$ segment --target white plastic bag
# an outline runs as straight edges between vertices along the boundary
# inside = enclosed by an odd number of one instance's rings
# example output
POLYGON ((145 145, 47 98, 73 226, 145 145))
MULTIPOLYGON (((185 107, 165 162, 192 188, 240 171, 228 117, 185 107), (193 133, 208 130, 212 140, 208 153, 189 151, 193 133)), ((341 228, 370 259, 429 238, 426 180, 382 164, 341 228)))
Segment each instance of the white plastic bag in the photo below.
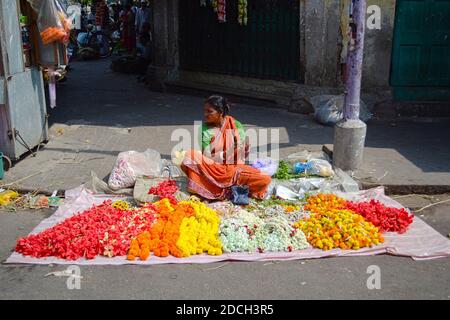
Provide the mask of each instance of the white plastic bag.
POLYGON ((293 164, 297 162, 303 162, 301 163, 308 162, 312 157, 311 153, 307 150, 305 150, 300 152, 299 152, 288 155, 286 159, 288 162, 293 164))
MULTIPOLYGON (((321 101, 318 106, 315 110, 315 118, 319 123, 327 125, 333 125, 342 120, 343 119, 344 95, 339 95, 326 100, 321 101)), ((363 101, 361 101, 360 110, 360 117, 361 121, 366 122, 370 120, 372 116, 368 109, 363 101)))
POLYGON ((144 152, 128 151, 120 153, 118 156, 108 181, 109 187, 114 190, 133 187, 136 181, 136 178, 140 176, 159 177, 161 174, 162 166, 162 162, 160 153, 151 149, 149 149, 144 152))
POLYGON ((275 160, 271 158, 267 157, 268 158, 263 158, 257 159, 252 163, 252 167, 258 169, 262 172, 270 176, 272 176, 277 172, 279 165, 278 161, 275 160))
POLYGON ((315 175, 323 177, 330 177, 334 175, 334 172, 331 165, 328 161, 320 159, 312 159, 307 163, 310 164, 311 168, 307 170, 307 174, 311 175, 315 175))

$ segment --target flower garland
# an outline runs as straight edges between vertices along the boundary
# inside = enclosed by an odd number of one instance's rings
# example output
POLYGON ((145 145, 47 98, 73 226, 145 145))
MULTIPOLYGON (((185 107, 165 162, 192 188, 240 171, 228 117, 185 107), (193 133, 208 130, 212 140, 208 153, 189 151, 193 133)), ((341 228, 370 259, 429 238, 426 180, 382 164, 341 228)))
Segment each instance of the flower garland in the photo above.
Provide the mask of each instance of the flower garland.
POLYGON ((237 212, 231 207, 230 210, 233 214, 227 214, 222 217, 222 223, 220 227, 220 236, 223 244, 224 252, 253 252, 276 251, 287 251, 300 250, 308 247, 309 245, 303 232, 292 227, 292 223, 289 218, 290 214, 286 214, 283 207, 279 205, 272 207, 264 207, 258 206, 252 203, 252 212, 242 209, 237 212))
POLYGON ((361 202, 357 203, 349 201, 347 203, 347 208, 363 216, 367 220, 371 222, 383 232, 396 232, 401 234, 406 232, 407 229, 413 221, 414 216, 410 214, 403 208, 400 209, 391 207, 387 207, 378 201, 372 199, 370 202, 361 202))
POLYGON ((264 219, 271 217, 278 217, 291 223, 291 224, 296 222, 306 217, 310 214, 304 210, 299 202, 295 202, 278 199, 273 199, 260 201, 252 199, 250 205, 246 208, 253 213, 264 219))
POLYGON ((186 204, 192 207, 195 211, 195 215, 188 218, 183 219, 180 228, 180 236, 177 243, 177 247, 181 250, 183 258, 192 255, 199 254, 206 252, 210 255, 222 255, 222 244, 218 237, 219 233, 220 218, 218 217, 217 212, 210 208, 200 201, 188 201, 186 202, 181 202, 180 205, 186 204))
POLYGON ((217 11, 218 21, 221 23, 225 23, 226 21, 226 0, 217 0, 217 11))
POLYGON ((148 194, 158 195, 161 199, 166 198, 173 204, 176 204, 177 202, 174 195, 178 190, 178 188, 175 180, 167 180, 160 183, 155 187, 151 187, 148 192, 148 194))
POLYGON ((170 254, 176 257, 182 257, 182 252, 177 248, 176 244, 179 238, 180 232, 180 226, 184 217, 189 217, 195 214, 193 208, 185 204, 179 204, 172 206, 171 202, 167 199, 162 199, 154 204, 157 210, 157 221, 149 231, 149 237, 141 235, 142 241, 137 240, 137 244, 139 244, 139 250, 137 250, 136 240, 133 242, 127 257, 128 260, 134 260, 137 256, 141 257, 142 246, 148 246, 149 250, 159 257, 166 257, 170 254))
POLYGON ((308 219, 298 221, 294 226, 300 229, 306 234, 308 242, 315 247, 324 250, 330 250, 334 248, 349 249, 357 250, 363 247, 370 247, 384 242, 384 239, 379 229, 370 222, 367 221, 360 215, 351 210, 346 209, 347 202, 343 199, 331 194, 320 194, 308 198, 305 208, 313 213, 308 219))
POLYGON ((166 257, 170 254, 179 258, 201 253, 206 252, 211 255, 218 255, 222 254, 222 246, 218 236, 218 230, 220 222, 216 212, 197 200, 185 201, 172 205, 168 199, 164 199, 154 204, 158 212, 158 220, 149 231, 138 235, 131 243, 127 258, 129 260, 134 260, 138 257, 142 260, 147 260, 152 251, 155 256, 166 257))
POLYGON ((330 250, 334 248, 349 249, 357 250, 363 247, 370 247, 384 242, 384 239, 378 228, 371 223, 364 220, 364 218, 350 210, 340 209, 333 209, 325 214, 312 214, 310 218, 297 222, 294 226, 302 230, 307 237, 308 242, 315 247, 324 250, 330 250))
POLYGON ((248 22, 248 17, 247 12, 248 8, 248 4, 247 0, 239 0, 238 3, 238 22, 241 26, 242 25, 246 26, 248 22))
POLYGON ((257 237, 259 236, 262 243, 259 245, 260 251, 287 251, 300 250, 309 247, 309 245, 303 232, 296 229, 284 219, 282 219, 275 217, 277 218, 268 219, 262 227, 257 232, 257 237))
POLYGON ((99 255, 104 255, 109 257, 126 255, 131 242, 131 239, 146 230, 149 230, 155 219, 155 211, 154 207, 150 205, 143 208, 128 210, 123 210, 112 207, 112 201, 109 200, 100 205, 94 206, 61 222, 56 225, 37 234, 33 234, 18 240, 16 244, 15 251, 22 254, 39 258, 52 256, 69 260, 76 260, 83 257, 87 259, 92 259, 99 255))
POLYGON ((112 207, 118 209, 125 211, 130 209, 130 204, 126 201, 120 200, 118 200, 112 203, 112 207))
POLYGON ((310 211, 314 213, 324 214, 329 211, 333 209, 347 209, 347 203, 345 199, 340 198, 333 194, 325 194, 319 193, 318 195, 309 197, 306 204, 304 208, 305 210, 310 211))

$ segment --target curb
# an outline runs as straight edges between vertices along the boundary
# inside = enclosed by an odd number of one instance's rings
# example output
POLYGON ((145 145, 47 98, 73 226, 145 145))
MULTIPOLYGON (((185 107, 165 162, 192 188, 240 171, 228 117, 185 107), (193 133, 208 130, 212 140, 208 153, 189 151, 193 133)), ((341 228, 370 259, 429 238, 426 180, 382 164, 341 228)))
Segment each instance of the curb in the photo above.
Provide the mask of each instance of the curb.
MULTIPOLYGON (((368 183, 357 180, 355 180, 358 184, 361 190, 365 190, 382 186, 385 190, 386 195, 396 195, 419 194, 430 195, 450 193, 450 185, 389 185, 391 184, 386 185, 373 183, 368 183)), ((322 146, 322 151, 328 155, 332 160, 333 152, 333 145, 327 144, 322 146)))
POLYGON ((361 183, 362 189, 369 189, 382 186, 385 188, 385 193, 388 195, 400 195, 417 194, 432 195, 450 193, 450 185, 385 185, 365 183, 361 183))

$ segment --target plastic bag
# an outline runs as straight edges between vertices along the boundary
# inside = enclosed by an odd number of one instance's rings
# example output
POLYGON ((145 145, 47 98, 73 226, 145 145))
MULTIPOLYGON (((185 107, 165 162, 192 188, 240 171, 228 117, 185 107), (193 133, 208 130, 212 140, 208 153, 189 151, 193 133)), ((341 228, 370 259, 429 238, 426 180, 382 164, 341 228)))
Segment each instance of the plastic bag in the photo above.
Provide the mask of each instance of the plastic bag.
POLYGON ((0 192, 0 206, 8 205, 11 201, 19 197, 19 194, 15 191, 9 190, 4 191, 0 192))
POLYGON ((138 176, 144 176, 157 177, 161 175, 162 165, 161 157, 160 153, 151 149, 149 149, 144 152, 129 151, 120 153, 118 156, 108 181, 109 187, 114 190, 133 187, 138 176))
POLYGON ((328 161, 331 161, 330 157, 324 152, 323 151, 319 151, 311 152, 307 150, 306 150, 299 152, 288 155, 285 160, 286 161, 291 164, 294 165, 299 162, 303 163, 308 162, 312 159, 320 159, 328 161))
POLYGON ((172 160, 173 164, 179 167, 180 167, 182 163, 187 152, 183 150, 179 151, 175 151, 174 155, 172 156, 172 160))
POLYGON ((300 194, 295 192, 291 189, 285 186, 281 185, 280 185, 276 187, 275 195, 279 198, 286 200, 289 200, 294 201, 299 199, 303 196, 300 194))
POLYGON ((133 189, 131 188, 115 190, 111 189, 108 184, 104 181, 98 178, 95 172, 91 171, 91 180, 90 182, 86 184, 86 188, 92 191, 96 194, 108 194, 123 195, 132 196, 133 194, 133 189))
POLYGON ((271 158, 260 158, 262 159, 257 159, 253 162, 252 167, 258 169, 262 172, 270 176, 272 176, 277 172, 279 165, 278 161, 276 161, 271 158))
POLYGON ((310 168, 305 172, 310 175, 315 175, 323 177, 330 177, 334 175, 334 172, 331 165, 328 161, 320 159, 313 159, 308 162, 310 168))
POLYGON ((297 174, 301 174, 306 172, 312 169, 312 164, 309 162, 305 163, 299 162, 294 165, 294 173, 297 174))
POLYGON ((304 151, 299 152, 288 155, 286 159, 289 163, 306 162, 307 162, 312 158, 311 154, 308 150, 304 150, 304 151))
MULTIPOLYGON (((318 106, 315 110, 315 118, 319 123, 327 125, 333 125, 342 120, 343 118, 344 94, 339 96, 335 96, 329 99, 320 102, 318 106)), ((365 122, 369 121, 372 117, 371 113, 367 108, 363 101, 361 101, 360 110, 360 117, 361 121, 365 122)))
POLYGON ((38 14, 37 23, 43 44, 47 45, 54 42, 59 42, 67 44, 69 40, 70 32, 72 25, 67 16, 65 11, 58 1, 54 0, 28 0, 32 7, 38 14))

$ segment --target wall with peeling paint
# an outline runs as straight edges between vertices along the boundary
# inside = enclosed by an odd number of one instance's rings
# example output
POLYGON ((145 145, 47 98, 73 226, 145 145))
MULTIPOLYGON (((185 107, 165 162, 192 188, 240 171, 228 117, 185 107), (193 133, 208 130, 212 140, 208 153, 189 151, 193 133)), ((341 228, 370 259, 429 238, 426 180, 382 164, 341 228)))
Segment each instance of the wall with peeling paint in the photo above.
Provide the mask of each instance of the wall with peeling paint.
MULTIPOLYGON (((341 66, 346 60, 348 38, 349 8, 350 0, 325 0, 321 1, 309 0, 304 0, 304 24, 302 28, 305 34, 305 84, 317 86, 338 86, 342 84, 341 71, 341 66)), ((381 9, 381 30, 375 30, 366 29, 365 56, 363 71, 363 88, 385 87, 389 85, 392 45, 395 15, 395 0, 367 0, 367 6, 378 5, 381 9)))
MULTIPOLYGON (((300 4, 300 71, 304 80, 303 87, 321 87, 325 88, 343 90, 342 74, 343 64, 346 60, 347 35, 349 18, 349 11, 348 6, 351 0, 299 0, 300 4)), ((274 93, 279 93, 280 82, 266 80, 260 80, 265 84, 260 86, 254 86, 256 79, 232 77, 232 81, 224 83, 222 75, 212 74, 201 74, 197 72, 178 72, 178 36, 177 31, 178 25, 177 6, 178 0, 154 0, 154 34, 155 52, 154 65, 149 69, 157 81, 184 81, 188 82, 228 84, 239 89, 251 85, 257 92, 274 93)), ((381 9, 381 30, 366 30, 365 57, 363 71, 363 88, 367 91, 382 91, 389 88, 392 45, 395 16, 396 0, 367 0, 367 5, 378 5, 381 9)), ((288 82, 289 88, 294 84, 288 82)))
POLYGON ((366 29, 365 46, 365 58, 363 70, 363 84, 364 88, 379 87, 388 87, 391 67, 391 55, 392 51, 396 1, 390 0, 367 0, 367 5, 378 5, 381 9, 381 30, 375 30, 366 29))

